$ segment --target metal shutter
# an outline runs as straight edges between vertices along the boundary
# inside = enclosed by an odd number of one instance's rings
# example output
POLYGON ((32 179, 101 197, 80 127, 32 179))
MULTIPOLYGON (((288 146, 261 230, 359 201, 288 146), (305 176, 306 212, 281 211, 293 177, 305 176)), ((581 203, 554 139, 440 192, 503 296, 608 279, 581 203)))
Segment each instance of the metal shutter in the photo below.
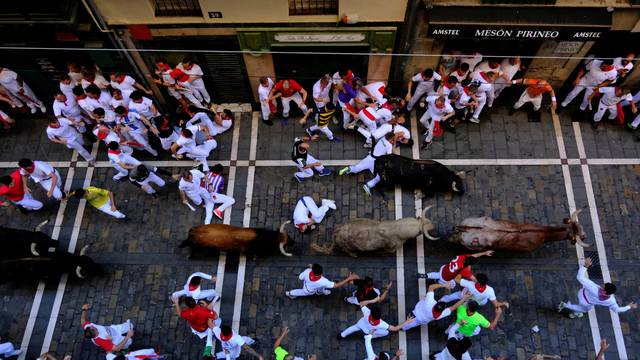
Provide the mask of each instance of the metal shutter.
POLYGON ((252 93, 249 87, 249 83, 244 64, 242 54, 210 53, 203 55, 206 68, 205 74, 211 75, 204 78, 207 83, 207 88, 212 89, 213 93, 211 95, 214 101, 218 103, 249 103, 253 102, 252 93))

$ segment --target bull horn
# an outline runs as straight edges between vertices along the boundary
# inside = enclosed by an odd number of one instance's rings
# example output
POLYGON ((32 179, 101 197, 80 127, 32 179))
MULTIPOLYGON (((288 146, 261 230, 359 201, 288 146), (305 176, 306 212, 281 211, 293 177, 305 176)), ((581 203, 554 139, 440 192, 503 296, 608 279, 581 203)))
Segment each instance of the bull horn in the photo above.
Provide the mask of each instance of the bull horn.
POLYGON ((84 279, 86 277, 82 274, 82 270, 81 266, 76 266, 75 272, 76 276, 80 279, 84 279))
POLYGON ((40 255, 36 248, 37 244, 34 242, 35 243, 31 243, 30 249, 31 253, 35 256, 40 256, 40 255))
POLYGON ((427 238, 432 241, 436 241, 440 239, 439 237, 435 237, 431 235, 427 232, 426 233, 425 231, 424 236, 427 238))
POLYGON ((576 223, 577 219, 578 214, 582 212, 582 209, 578 209, 574 211, 571 215, 571 221, 576 223))
POLYGON ((456 192, 458 192, 461 191, 457 188, 456 183, 454 180, 452 183, 452 189, 456 192))
POLYGON ((35 232, 39 232, 42 228, 43 227, 49 222, 49 219, 45 220, 37 225, 34 229, 35 232))
POLYGON ((431 209, 431 208, 435 206, 433 203, 432 205, 430 205, 423 209, 422 214, 421 214, 423 219, 424 218, 426 217, 426 212, 431 209))
POLYGON ((466 174, 466 172, 464 171, 460 171, 455 173, 456 175, 461 177, 462 176, 466 174))
POLYGON ((280 233, 284 233, 284 229, 287 224, 292 223, 290 222, 292 221, 288 220, 284 222, 283 222, 280 227, 279 230, 280 233))
POLYGON ((89 245, 85 245, 80 251, 80 256, 84 256, 86 252, 86 251, 89 247, 89 245))
POLYGON ((286 250, 284 248, 284 244, 282 243, 279 244, 279 249, 281 253, 285 256, 291 257, 293 254, 286 252, 286 250))

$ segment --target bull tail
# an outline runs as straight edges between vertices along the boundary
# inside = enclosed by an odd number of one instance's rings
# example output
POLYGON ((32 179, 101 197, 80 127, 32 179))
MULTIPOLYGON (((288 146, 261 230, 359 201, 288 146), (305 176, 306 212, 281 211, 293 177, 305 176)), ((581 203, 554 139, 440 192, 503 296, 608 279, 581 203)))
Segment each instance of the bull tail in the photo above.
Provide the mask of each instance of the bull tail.
POLYGON ((310 245, 311 249, 316 252, 319 253, 327 255, 332 253, 335 246, 335 242, 332 237, 332 239, 328 242, 321 246, 315 242, 310 245))
POLYGON ((49 221, 49 219, 47 219, 37 225, 34 229, 35 232, 39 232, 49 221))

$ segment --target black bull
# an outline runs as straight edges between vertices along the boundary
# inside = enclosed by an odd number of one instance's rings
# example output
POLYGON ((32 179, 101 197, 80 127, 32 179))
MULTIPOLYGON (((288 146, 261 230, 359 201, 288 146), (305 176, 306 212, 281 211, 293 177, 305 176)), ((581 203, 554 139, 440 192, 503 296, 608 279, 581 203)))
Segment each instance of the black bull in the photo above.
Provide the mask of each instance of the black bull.
POLYGON ((33 231, 29 230, 16 229, 0 226, 0 259, 9 259, 36 256, 44 256, 48 253, 50 248, 58 248, 58 241, 54 240, 49 236, 39 230, 49 221, 44 221, 36 227, 33 231))
POLYGON ((452 191, 458 194, 464 194, 464 188, 460 174, 464 172, 455 173, 442 164, 432 160, 416 160, 398 155, 393 154, 375 157, 374 173, 380 176, 382 185, 400 185, 407 188, 420 189, 426 195, 430 195, 437 192, 446 191, 452 191))
POLYGON ((52 252, 42 256, 21 258, 0 261, 0 283, 16 281, 42 280, 56 278, 65 273, 71 274, 79 279, 84 279, 91 276, 101 274, 102 272, 100 265, 95 263, 90 257, 84 255, 84 249, 79 255, 63 252, 52 252))

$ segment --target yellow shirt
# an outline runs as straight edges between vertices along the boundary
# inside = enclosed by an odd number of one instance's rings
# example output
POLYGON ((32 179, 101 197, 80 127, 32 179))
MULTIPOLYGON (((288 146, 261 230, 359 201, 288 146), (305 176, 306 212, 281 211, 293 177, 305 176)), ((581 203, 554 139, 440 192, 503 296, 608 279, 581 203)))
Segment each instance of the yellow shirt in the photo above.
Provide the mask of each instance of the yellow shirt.
POLYGON ((99 188, 91 186, 83 190, 85 190, 84 198, 94 207, 99 208, 106 204, 109 200, 109 191, 104 189, 99 188))

